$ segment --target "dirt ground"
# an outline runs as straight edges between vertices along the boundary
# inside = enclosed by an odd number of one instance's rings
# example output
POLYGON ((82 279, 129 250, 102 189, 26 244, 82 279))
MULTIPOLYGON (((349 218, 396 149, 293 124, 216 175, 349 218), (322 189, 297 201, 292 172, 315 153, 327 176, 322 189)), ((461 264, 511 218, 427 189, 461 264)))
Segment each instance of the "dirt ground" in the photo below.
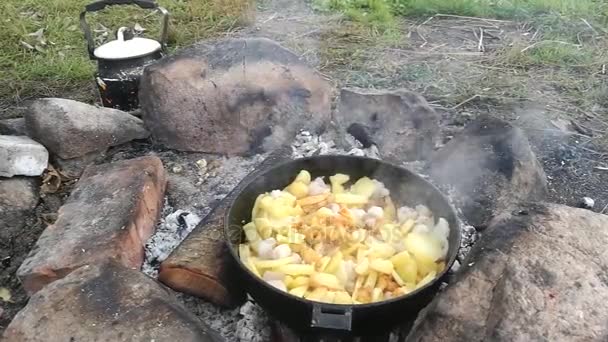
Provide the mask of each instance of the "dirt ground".
MULTIPOLYGON (((263 36, 277 40, 300 54, 338 88, 346 86, 381 88, 405 88, 421 92, 442 116, 444 139, 448 140, 479 114, 488 113, 511 122, 525 131, 543 165, 549 181, 548 201, 577 206, 585 195, 595 200, 594 212, 608 212, 608 152, 606 134, 608 123, 598 114, 607 111, 600 106, 583 106, 567 90, 546 79, 545 75, 554 71, 553 67, 531 69, 523 72, 493 62, 493 53, 531 38, 534 29, 522 23, 449 17, 435 17, 422 21, 403 21, 401 25, 402 34, 401 38, 385 41, 385 37, 372 35, 334 15, 316 14, 301 1, 276 0, 267 2, 259 12, 255 26, 231 34, 243 36, 263 36), (479 36, 482 28, 485 37, 481 45, 479 36), (575 121, 568 128, 561 123, 575 121)), ((9 288, 13 294, 12 303, 0 303, 3 312, 0 316, 0 334, 20 308, 28 301, 14 273, 46 225, 42 219, 56 212, 66 194, 58 194, 42 199, 34 215, 29 219, 23 232, 10 242, 10 250, 1 252, 10 256, 10 260, 1 262, 0 284, 9 288)), ((4 117, 20 116, 24 107, 5 112, 4 117)))

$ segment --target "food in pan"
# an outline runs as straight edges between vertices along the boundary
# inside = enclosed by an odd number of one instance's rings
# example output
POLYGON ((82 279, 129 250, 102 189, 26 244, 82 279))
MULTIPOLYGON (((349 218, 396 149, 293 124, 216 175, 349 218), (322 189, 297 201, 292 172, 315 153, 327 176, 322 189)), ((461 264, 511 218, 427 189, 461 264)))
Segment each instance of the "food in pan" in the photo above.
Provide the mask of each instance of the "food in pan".
POLYGON ((338 304, 359 304, 376 302, 405 295, 429 283, 445 269, 448 246, 449 224, 444 218, 435 218, 429 208, 421 204, 413 208, 405 206, 397 207, 390 195, 390 191, 382 182, 366 177, 352 180, 349 175, 338 174, 328 177, 329 184, 321 177, 313 179, 308 171, 302 170, 285 189, 262 194, 257 197, 252 212, 252 220, 243 227, 246 241, 239 245, 239 255, 244 265, 253 273, 271 285, 290 294, 310 300, 338 304))

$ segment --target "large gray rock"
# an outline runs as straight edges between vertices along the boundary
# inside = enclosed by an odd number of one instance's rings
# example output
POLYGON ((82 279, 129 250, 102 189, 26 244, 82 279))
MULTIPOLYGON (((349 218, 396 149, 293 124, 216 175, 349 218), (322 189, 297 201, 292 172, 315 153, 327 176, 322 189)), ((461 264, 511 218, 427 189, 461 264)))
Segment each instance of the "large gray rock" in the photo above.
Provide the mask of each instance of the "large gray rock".
POLYGON ((433 154, 431 162, 430 175, 438 183, 451 186, 454 190, 453 197, 469 223, 479 229, 485 228, 494 215, 521 201, 535 201, 542 200, 547 190, 546 175, 532 150, 526 137, 521 130, 504 121, 490 116, 484 115, 469 123, 460 135, 448 142, 444 147, 433 154))
POLYGON ((263 38, 245 39, 231 39, 208 43, 202 43, 164 59, 146 68, 141 81, 139 93, 143 119, 156 141, 170 148, 181 150, 229 154, 245 154, 262 149, 266 150, 280 146, 291 139, 299 129, 315 129, 328 122, 330 114, 331 86, 315 72, 303 64, 297 56, 277 43, 263 38))
POLYGON ((139 269, 143 260, 145 243, 155 231, 157 221, 162 205, 166 184, 164 168, 159 158, 153 155, 139 158, 88 167, 68 199, 58 212, 58 217, 54 224, 46 228, 30 253, 17 272, 25 290, 30 294, 37 292, 46 285, 67 275, 74 270, 86 264, 100 263, 110 259, 116 259, 127 267, 139 269))
POLYGON ((118 145, 136 139, 145 139, 149 134, 145 129, 141 120, 125 112, 119 110, 94 106, 72 100, 55 98, 45 98, 33 101, 30 105, 25 117, 28 135, 39 141, 53 153, 64 159, 79 157, 91 152, 104 150, 111 146, 118 145))
POLYGON ((552 204, 533 204, 521 206, 496 218, 469 255, 468 259, 454 281, 441 293, 419 318, 407 341, 425 342, 490 341, 606 341, 608 337, 608 282, 608 216, 581 209, 552 204))
POLYGON ((31 139, 26 136, 10 136, 0 135, 0 177, 11 177, 16 175, 33 176, 37 176, 41 175, 48 165, 48 153, 44 146, 31 139))
POLYGON ((199 321, 197 317, 185 309, 170 292, 155 281, 137 270, 128 269, 114 262, 102 263, 104 264, 83 266, 65 278, 50 285, 33 296, 23 310, 19 312, 4 333, 4 340, 14 342, 80 341, 113 341, 118 342, 135 341, 139 342, 164 341, 218 342, 223 340, 216 333, 199 321))
POLYGON ((338 109, 335 115, 335 120, 342 135, 349 133, 362 143, 364 148, 376 144, 383 157, 399 161, 427 159, 435 146, 439 132, 439 117, 436 113, 420 95, 406 90, 378 90, 354 88, 342 88, 340 95, 338 109))

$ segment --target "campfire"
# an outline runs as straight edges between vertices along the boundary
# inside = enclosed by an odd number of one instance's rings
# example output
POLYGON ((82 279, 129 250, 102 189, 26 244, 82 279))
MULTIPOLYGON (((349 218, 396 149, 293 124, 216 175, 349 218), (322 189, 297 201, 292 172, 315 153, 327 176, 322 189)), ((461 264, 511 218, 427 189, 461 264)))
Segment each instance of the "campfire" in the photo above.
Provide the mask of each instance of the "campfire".
MULTIPOLYGON (((112 100, 121 91, 107 74, 97 74, 104 108, 57 97, 32 100, 22 121, 0 139, 0 206, 6 241, 21 228, 38 227, 40 235, 19 260, 1 254, 3 266, 13 267, 23 301, 2 336, 8 341, 169 341, 416 341, 576 339, 600 340, 608 314, 596 304, 608 298, 607 254, 602 252, 608 240, 608 217, 590 210, 547 203, 547 176, 522 130, 492 115, 478 115, 457 133, 445 124, 445 113, 436 111, 420 94, 404 89, 335 88, 326 78, 286 47, 267 38, 227 38, 203 42, 165 57, 165 27, 159 45, 141 55, 144 65, 125 75, 136 97, 112 100)), ((106 66, 118 57, 95 50, 88 38, 90 55, 106 66)), ((120 30, 120 44, 129 44, 128 30, 120 30)), ((9 303, 12 294, 0 291, 0 298, 9 303)))

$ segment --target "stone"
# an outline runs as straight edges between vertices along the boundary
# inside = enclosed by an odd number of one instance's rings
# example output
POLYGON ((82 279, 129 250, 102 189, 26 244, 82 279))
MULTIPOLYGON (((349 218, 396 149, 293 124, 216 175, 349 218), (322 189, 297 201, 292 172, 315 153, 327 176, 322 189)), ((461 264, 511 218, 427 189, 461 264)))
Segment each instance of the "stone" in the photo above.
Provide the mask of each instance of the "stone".
POLYGON ((407 341, 497 341, 605 341, 608 336, 608 306, 601 304, 608 302, 608 216, 581 209, 554 204, 524 204, 496 217, 476 245, 454 280, 421 314, 407 341))
POLYGON ((64 277, 74 270, 86 264, 94 264, 110 259, 116 259, 127 267, 139 269, 143 260, 145 243, 153 233, 162 206, 166 183, 166 178, 162 163, 158 157, 147 156, 134 159, 88 167, 76 185, 74 191, 59 210, 56 222, 44 230, 35 246, 18 270, 17 274, 29 294, 35 293, 47 284, 64 277))
POLYGON ((201 43, 175 54, 147 67, 141 79, 139 94, 143 119, 155 141, 169 148, 180 150, 238 155, 243 155, 272 150, 291 140, 300 129, 317 129, 324 126, 330 119, 332 87, 314 71, 306 66, 295 54, 273 41, 263 38, 230 39, 201 43))
POLYGON ((536 201, 544 199, 547 189, 547 180, 543 169, 531 148, 527 138, 521 130, 502 120, 487 115, 483 115, 467 125, 461 134, 448 142, 444 147, 434 153, 431 159, 429 175, 438 183, 452 188, 454 192, 451 196, 462 211, 469 224, 483 230, 495 214, 520 201, 536 201))
MULTIPOLYGON (((9 250, 7 245, 12 237, 18 233, 23 228, 23 224, 26 217, 36 206, 39 200, 39 179, 28 177, 13 177, 11 178, 0 178, 0 250, 5 251, 9 250)), ((0 252, 0 257, 5 257, 7 256, 0 252)))
POLYGON ((26 136, 14 136, 0 135, 0 177, 11 177, 16 175, 31 176, 40 176, 48 165, 48 153, 44 146, 31 139, 26 136))
MULTIPOLYGON (((238 276, 224 241, 224 218, 229 205, 243 185, 241 181, 235 188, 184 240, 161 265, 158 278, 163 283, 177 291, 203 298, 215 304, 227 307, 231 307, 240 304, 244 301, 244 290, 236 280, 238 276)), ((260 172, 284 160, 288 160, 291 151, 288 147, 274 152, 259 165, 256 172, 260 172)), ((254 173, 248 177, 255 177, 254 173)))
POLYGON ((8 119, 0 120, 0 135, 15 135, 22 136, 26 135, 25 122, 25 118, 14 118, 12 119, 8 119))
POLYGON ((404 89, 394 90, 378 90, 355 88, 343 88, 340 93, 338 108, 334 118, 339 131, 343 137, 348 133, 352 135, 365 147, 372 144, 376 145, 383 157, 399 161, 416 160, 426 160, 430 155, 438 140, 439 128, 439 117, 422 96, 404 89))
POLYGON ((215 342, 224 341, 218 335, 182 306, 167 289, 139 271, 130 269, 112 261, 94 265, 85 265, 64 278, 46 287, 31 297, 26 307, 17 314, 4 333, 4 340, 14 342, 79 341, 146 341, 188 341, 215 342))
POLYGON ((103 151, 109 147, 119 145, 135 139, 146 139, 149 134, 145 129, 141 120, 125 112, 116 109, 99 107, 94 106, 72 100, 56 98, 45 98, 32 101, 25 115, 25 121, 28 135, 40 142, 48 148, 50 152, 64 159, 76 158, 95 151, 103 151))

